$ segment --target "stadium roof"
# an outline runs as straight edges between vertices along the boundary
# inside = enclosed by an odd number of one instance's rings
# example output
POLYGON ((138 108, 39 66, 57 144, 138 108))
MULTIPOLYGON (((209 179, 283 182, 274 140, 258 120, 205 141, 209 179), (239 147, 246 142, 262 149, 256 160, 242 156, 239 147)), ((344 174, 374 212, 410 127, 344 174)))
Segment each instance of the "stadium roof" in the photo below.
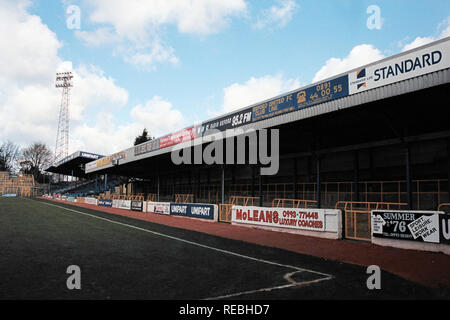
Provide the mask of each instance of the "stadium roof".
POLYGON ((85 172, 84 167, 85 164, 90 162, 93 160, 97 160, 103 158, 104 156, 88 152, 82 151, 76 151, 76 152, 64 158, 48 167, 43 171, 50 172, 60 174, 73 176, 77 177, 81 177, 85 176, 85 172))
POLYGON ((211 135, 213 129, 229 132, 228 136, 241 134, 236 128, 244 130, 269 128, 301 120, 408 93, 445 84, 450 82, 450 37, 429 44, 349 71, 255 104, 184 129, 179 131, 124 150, 98 160, 86 164, 86 173, 105 172, 112 167, 146 159, 152 157, 190 146, 201 144, 205 142, 204 137, 211 135))

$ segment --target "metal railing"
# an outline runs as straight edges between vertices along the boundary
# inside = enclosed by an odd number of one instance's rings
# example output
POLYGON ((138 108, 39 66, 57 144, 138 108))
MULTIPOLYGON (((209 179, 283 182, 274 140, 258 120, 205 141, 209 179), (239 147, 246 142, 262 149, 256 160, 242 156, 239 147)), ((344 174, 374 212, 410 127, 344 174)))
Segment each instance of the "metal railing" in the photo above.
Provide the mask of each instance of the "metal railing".
POLYGON ((350 239, 367 241, 371 241, 371 211, 384 209, 388 210, 393 209, 398 209, 403 206, 407 206, 407 203, 383 202, 348 201, 338 201, 335 205, 335 209, 342 209, 344 213, 344 231, 345 238, 350 239))
POLYGON ((317 201, 313 200, 295 199, 283 199, 277 198, 272 200, 272 207, 289 208, 308 208, 309 205, 317 205, 317 201))

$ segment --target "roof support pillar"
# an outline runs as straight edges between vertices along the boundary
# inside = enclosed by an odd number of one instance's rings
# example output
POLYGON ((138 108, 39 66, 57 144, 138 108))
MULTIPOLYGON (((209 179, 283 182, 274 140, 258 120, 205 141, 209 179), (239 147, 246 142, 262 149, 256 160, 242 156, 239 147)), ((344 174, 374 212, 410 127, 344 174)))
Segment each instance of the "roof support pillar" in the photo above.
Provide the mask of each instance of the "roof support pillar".
POLYGON ((256 167, 255 165, 251 165, 251 196, 254 197, 255 195, 255 173, 256 167))
POLYGON ((259 206, 262 207, 263 205, 263 189, 262 191, 263 183, 263 175, 261 173, 261 167, 258 168, 259 172, 259 195, 258 193, 259 201, 259 206))
POLYGON ((412 198, 411 179, 411 175, 410 150, 410 146, 406 143, 404 152, 405 160, 405 173, 406 177, 407 197, 407 206, 410 211, 412 208, 412 198))
POLYGON ((221 202, 222 204, 225 203, 225 165, 221 165, 221 202))
POLYGON ((359 152, 360 151, 356 150, 354 152, 354 187, 355 201, 359 201, 359 152))
POLYGON ((316 159, 316 194, 317 208, 320 208, 321 206, 321 175, 320 168, 321 160, 319 156, 317 154, 316 159))
POLYGON ((297 185, 298 167, 297 158, 294 158, 293 161, 293 198, 296 199, 297 199, 298 195, 297 185))
POLYGON ((160 199, 160 176, 158 173, 157 180, 157 200, 159 203, 160 199))
POLYGON ((447 138, 447 175, 448 179, 447 184, 448 198, 450 202, 450 138, 447 138))

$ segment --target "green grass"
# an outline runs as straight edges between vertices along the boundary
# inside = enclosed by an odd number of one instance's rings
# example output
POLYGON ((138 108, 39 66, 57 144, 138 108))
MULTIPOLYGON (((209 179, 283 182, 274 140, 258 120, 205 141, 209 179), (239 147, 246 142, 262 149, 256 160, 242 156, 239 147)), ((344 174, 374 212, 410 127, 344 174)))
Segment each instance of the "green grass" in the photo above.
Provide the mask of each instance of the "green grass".
POLYGON ((284 267, 244 258, 167 237, 175 237, 208 246, 278 263, 306 268, 334 275, 334 279, 306 287, 298 287, 238 297, 243 299, 258 298, 270 299, 363 298, 430 298, 441 297, 432 291, 383 272, 383 290, 376 292, 367 290, 365 283, 367 276, 365 268, 334 262, 281 250, 203 234, 81 208, 20 198, 0 199, 0 299, 199 299, 224 295, 232 293, 286 284, 283 276, 292 270, 284 267), (78 265, 81 269, 81 290, 69 290, 66 286, 68 265, 78 265))

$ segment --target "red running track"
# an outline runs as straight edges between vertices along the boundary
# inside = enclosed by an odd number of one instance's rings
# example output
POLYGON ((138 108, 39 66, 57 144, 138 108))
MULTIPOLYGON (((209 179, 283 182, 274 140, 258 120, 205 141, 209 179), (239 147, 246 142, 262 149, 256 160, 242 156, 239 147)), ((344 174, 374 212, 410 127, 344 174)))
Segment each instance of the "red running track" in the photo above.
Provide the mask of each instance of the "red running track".
POLYGON ((341 240, 334 240, 311 237, 289 233, 284 233, 222 223, 204 222, 200 220, 174 216, 139 212, 121 209, 104 207, 88 204, 55 200, 43 198, 49 200, 109 213, 133 218, 169 226, 186 229, 231 239, 239 240, 266 246, 273 247, 332 260, 364 266, 377 265, 382 269, 414 282, 433 288, 444 287, 450 287, 450 256, 441 253, 437 253, 377 246, 370 243, 341 240))

